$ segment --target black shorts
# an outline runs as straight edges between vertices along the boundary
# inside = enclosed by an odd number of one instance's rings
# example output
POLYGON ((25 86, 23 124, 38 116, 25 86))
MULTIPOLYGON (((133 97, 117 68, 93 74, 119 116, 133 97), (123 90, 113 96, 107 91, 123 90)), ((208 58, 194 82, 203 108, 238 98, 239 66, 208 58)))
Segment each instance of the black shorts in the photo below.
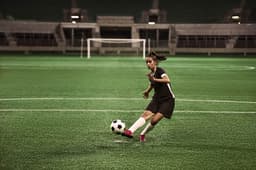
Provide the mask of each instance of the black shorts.
POLYGON ((169 99, 161 100, 161 101, 156 99, 152 99, 152 100, 148 105, 145 110, 151 111, 152 113, 157 114, 155 113, 160 113, 164 115, 164 117, 170 119, 174 110, 175 104, 175 99, 173 98, 167 98, 169 99))

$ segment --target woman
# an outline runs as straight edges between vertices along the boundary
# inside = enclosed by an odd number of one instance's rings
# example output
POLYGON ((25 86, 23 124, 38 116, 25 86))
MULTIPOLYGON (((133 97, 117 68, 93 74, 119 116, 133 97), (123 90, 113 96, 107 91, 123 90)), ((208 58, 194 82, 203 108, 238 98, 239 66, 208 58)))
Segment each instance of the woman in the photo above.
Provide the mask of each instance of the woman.
POLYGON ((172 115, 174 109, 175 103, 175 97, 170 84, 170 80, 168 76, 164 70, 162 68, 158 67, 159 61, 167 60, 166 59, 166 57, 157 55, 156 53, 152 52, 145 58, 146 64, 146 65, 151 72, 147 75, 150 82, 148 88, 143 92, 144 98, 148 98, 151 90, 154 89, 154 94, 151 101, 148 105, 145 110, 141 116, 130 128, 125 130, 123 134, 125 136, 132 138, 135 131, 146 123, 146 121, 150 119, 150 121, 143 130, 140 135, 140 141, 143 142, 145 141, 145 134, 152 130, 155 125, 164 117, 170 119, 172 115))

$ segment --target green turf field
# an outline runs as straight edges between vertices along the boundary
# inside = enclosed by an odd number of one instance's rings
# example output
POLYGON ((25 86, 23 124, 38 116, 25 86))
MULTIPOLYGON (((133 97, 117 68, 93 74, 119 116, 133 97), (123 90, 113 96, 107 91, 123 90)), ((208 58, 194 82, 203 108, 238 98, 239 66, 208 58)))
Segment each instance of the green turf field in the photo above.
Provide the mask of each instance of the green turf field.
POLYGON ((142 92, 147 87, 148 81, 146 75, 148 71, 142 58, 126 57, 94 57, 89 60, 76 57, 39 56, 35 57, 13 56, 6 57, 2 55, 0 59, 0 170, 19 169, 25 170, 48 169, 68 170, 87 169, 112 169, 153 170, 157 169, 202 170, 224 170, 228 169, 247 170, 256 169, 256 58, 184 57, 172 57, 159 65, 167 71, 171 79, 176 98, 176 108, 172 120, 164 120, 146 137, 146 143, 140 143, 138 137, 140 130, 136 132, 134 139, 128 139, 111 133, 109 126, 112 120, 118 118, 125 121, 128 127, 137 119, 149 101, 142 98, 142 92))

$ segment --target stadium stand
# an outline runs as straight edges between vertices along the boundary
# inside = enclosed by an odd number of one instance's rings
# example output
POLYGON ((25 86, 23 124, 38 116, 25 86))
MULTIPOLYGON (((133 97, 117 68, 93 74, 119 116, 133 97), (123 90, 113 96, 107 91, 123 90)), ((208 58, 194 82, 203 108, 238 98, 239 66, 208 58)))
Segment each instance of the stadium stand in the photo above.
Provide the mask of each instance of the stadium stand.
MULTIPOLYGON (((109 16, 107 17, 99 17, 98 22, 96 23, 79 23, 75 24, 62 22, 63 23, 51 22, 23 21, 0 21, 0 37, 1 41, 0 46, 0 51, 55 51, 64 53, 69 51, 76 52, 80 52, 81 38, 136 38, 146 39, 150 45, 150 47, 157 51, 165 52, 170 54, 183 53, 243 53, 243 54, 256 52, 256 24, 159 24, 151 25, 138 23, 134 23, 131 17, 122 18, 109 16), (125 22, 127 18, 130 22, 125 22)), ((113 46, 111 50, 112 51, 119 46, 113 46)), ((100 52, 99 49, 94 52, 100 52)), ((85 40, 84 46, 86 46, 86 42, 85 40)))
POLYGON ((7 33, 3 32, 0 32, 0 46, 7 46, 9 44, 7 38, 9 36, 5 35, 7 33))
POLYGON ((1 43, 1 46, 5 46, 0 48, 1 51, 61 51, 60 48, 63 44, 62 42, 63 38, 61 38, 60 34, 60 30, 58 26, 60 24, 56 23, 47 22, 25 21, 9 21, 4 20, 0 21, 0 26, 1 24, 0 31, 1 39, 5 40, 1 43))

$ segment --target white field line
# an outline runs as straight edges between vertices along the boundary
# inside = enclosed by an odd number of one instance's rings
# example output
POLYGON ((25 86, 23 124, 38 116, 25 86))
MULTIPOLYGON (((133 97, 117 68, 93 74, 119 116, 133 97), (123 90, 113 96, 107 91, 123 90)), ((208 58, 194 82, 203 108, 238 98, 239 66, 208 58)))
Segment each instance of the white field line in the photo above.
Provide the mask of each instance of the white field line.
MULTIPOLYGON (((144 110, 127 110, 103 109, 0 109, 0 112, 109 112, 126 113, 141 112, 144 110)), ((198 110, 176 110, 173 112, 180 113, 205 113, 222 114, 256 114, 256 111, 216 111, 198 110)))
POLYGON ((0 112, 117 112, 121 113, 136 112, 141 112, 141 110, 120 110, 116 109, 118 110, 108 109, 0 109, 0 112))
POLYGON ((26 98, 20 97, 22 98, 0 98, 0 101, 21 101, 25 100, 23 101, 29 100, 33 101, 34 100, 79 100, 77 101, 82 100, 80 101, 85 100, 85 101, 87 100, 91 101, 96 100, 117 100, 122 101, 122 100, 126 101, 133 100, 144 100, 141 98, 121 98, 105 97, 76 97, 78 98, 70 97, 36 97, 26 98))
POLYGON ((177 101, 192 102, 201 102, 216 103, 238 103, 242 104, 240 103, 252 104, 256 104, 256 101, 247 101, 231 100, 209 100, 205 99, 207 100, 199 99, 178 99, 177 101))
MULTIPOLYGON (((23 97, 19 98, 0 98, 0 101, 27 101, 46 100, 66 100, 87 101, 105 101, 116 101, 114 100, 123 101, 129 101, 134 100, 132 101, 141 100, 145 100, 142 98, 122 98, 104 97, 76 97, 78 98, 70 97, 36 97, 26 98, 23 97)), ((256 101, 248 101, 230 100, 216 100, 192 99, 185 99, 179 98, 175 100, 177 101, 188 102, 199 102, 218 103, 238 103, 243 104, 241 103, 248 104, 256 104, 256 101)))

